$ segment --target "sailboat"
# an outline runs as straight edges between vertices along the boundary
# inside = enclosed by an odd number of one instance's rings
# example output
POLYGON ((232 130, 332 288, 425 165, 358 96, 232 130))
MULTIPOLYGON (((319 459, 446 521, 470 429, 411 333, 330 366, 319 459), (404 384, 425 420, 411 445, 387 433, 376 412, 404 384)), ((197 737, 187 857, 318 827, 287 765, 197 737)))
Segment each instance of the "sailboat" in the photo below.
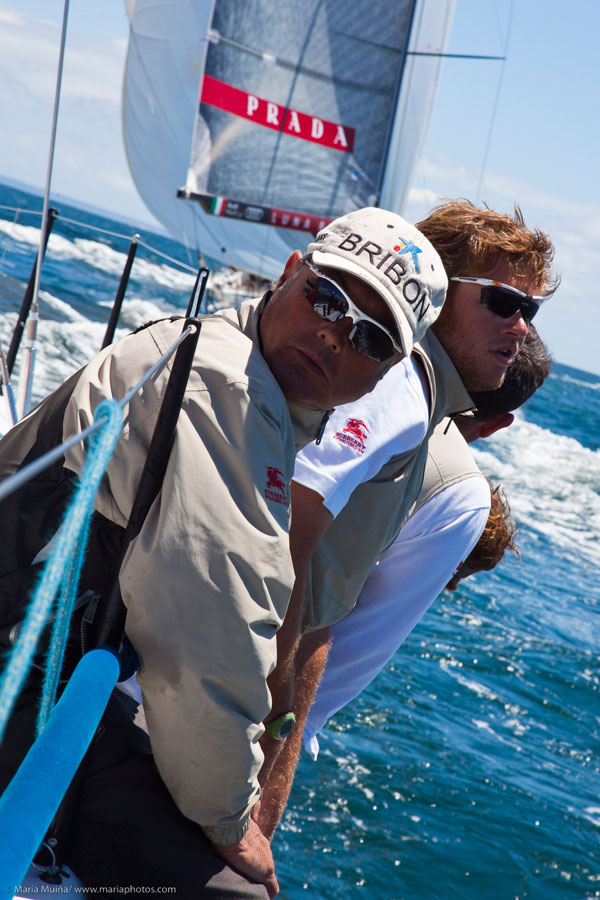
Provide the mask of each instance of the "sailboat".
POLYGON ((131 172, 141 198, 172 235, 197 252, 220 263, 270 278, 277 278, 289 254, 324 223, 361 206, 376 205, 402 212, 426 131, 454 11, 455 0, 396 0, 392 8, 386 0, 291 0, 284 4, 262 0, 125 0, 131 27, 123 95, 124 140, 131 172))

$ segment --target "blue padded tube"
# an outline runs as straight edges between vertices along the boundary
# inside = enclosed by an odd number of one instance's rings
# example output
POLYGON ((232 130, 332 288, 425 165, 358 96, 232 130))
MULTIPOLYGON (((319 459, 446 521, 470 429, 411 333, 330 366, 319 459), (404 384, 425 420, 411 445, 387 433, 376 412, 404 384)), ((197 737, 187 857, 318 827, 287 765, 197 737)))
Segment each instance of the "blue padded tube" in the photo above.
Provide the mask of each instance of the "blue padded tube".
POLYGON ((52 711, 42 732, 36 740, 0 800, 0 885, 20 885, 34 856, 38 849, 69 785, 94 735, 119 675, 119 662, 112 650, 100 648, 89 652, 79 662, 60 699, 52 711))

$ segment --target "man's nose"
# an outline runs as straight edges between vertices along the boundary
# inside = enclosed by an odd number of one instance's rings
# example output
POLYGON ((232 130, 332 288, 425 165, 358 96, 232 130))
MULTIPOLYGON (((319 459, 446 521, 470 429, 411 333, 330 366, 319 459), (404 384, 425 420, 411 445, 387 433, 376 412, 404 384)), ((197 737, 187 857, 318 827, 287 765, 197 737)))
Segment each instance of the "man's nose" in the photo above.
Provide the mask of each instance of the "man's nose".
POLYGON ((513 334, 524 339, 528 332, 528 325, 523 316, 521 310, 517 310, 510 318, 505 320, 505 328, 513 334))
POLYGON ((340 353, 348 339, 353 323, 351 317, 345 317, 334 322, 323 320, 319 328, 318 336, 333 353, 340 353))

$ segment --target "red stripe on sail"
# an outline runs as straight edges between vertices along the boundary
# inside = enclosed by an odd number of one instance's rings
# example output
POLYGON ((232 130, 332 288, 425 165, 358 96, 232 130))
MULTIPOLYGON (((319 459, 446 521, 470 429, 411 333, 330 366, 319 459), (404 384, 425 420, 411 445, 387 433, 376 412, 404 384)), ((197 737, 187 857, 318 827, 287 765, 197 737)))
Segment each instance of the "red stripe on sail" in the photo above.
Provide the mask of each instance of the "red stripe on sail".
POLYGON ((200 100, 204 103, 274 130, 336 150, 350 153, 354 150, 355 129, 306 114, 294 109, 281 106, 273 102, 244 91, 205 74, 203 81, 200 100))
POLYGON ((285 210, 270 208, 269 224, 280 227, 289 228, 311 232, 315 234, 332 221, 332 219, 285 210))

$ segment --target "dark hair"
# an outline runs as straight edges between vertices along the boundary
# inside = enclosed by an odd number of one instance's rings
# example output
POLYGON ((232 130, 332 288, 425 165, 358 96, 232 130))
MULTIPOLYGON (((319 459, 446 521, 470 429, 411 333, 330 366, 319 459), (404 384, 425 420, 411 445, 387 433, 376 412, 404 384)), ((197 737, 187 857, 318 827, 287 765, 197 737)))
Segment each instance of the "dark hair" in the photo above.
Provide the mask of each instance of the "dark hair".
POLYGON ((522 405, 543 383, 550 373, 552 362, 551 357, 544 343, 539 336, 534 326, 530 324, 527 336, 516 358, 507 369, 504 381, 499 389, 483 391, 474 391, 470 393, 476 408, 475 418, 477 421, 486 420, 497 415, 513 411, 522 405))

